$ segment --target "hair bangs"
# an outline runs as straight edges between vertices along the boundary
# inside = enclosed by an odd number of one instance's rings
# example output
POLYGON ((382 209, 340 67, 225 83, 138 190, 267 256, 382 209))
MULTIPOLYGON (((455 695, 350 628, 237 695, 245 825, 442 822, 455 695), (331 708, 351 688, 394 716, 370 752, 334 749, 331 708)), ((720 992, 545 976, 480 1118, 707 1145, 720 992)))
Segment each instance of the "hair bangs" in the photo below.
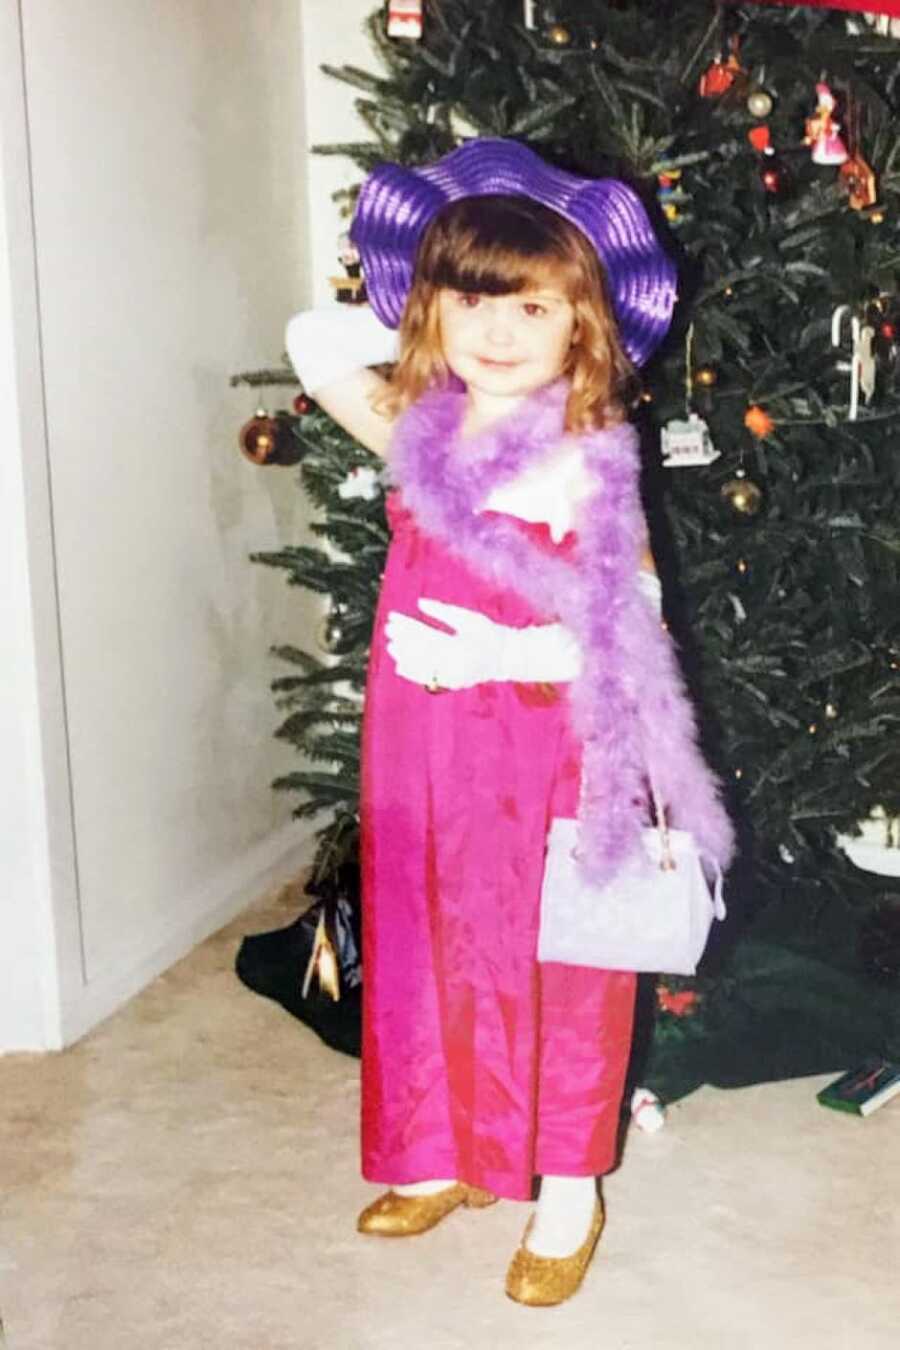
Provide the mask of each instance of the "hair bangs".
POLYGON ((476 294, 505 295, 544 284, 555 285, 572 299, 577 282, 578 270, 558 215, 546 209, 541 210, 530 202, 526 211, 521 200, 513 197, 494 196, 466 199, 447 207, 435 220, 419 261, 419 277, 436 288, 476 294))

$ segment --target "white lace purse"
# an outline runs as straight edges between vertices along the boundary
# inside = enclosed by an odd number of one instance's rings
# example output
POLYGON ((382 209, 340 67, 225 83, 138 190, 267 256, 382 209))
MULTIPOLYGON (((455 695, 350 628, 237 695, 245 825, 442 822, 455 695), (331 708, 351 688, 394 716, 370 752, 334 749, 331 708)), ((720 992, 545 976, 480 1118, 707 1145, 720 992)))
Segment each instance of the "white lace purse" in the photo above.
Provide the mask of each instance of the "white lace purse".
POLYGON ((554 818, 549 833, 542 890, 538 960, 615 970, 693 975, 706 946, 713 919, 725 918, 721 871, 716 862, 699 853, 690 832, 668 829, 663 814, 657 813, 660 825, 642 830, 642 850, 604 886, 590 886, 581 876, 575 857, 578 823, 575 819, 554 818))

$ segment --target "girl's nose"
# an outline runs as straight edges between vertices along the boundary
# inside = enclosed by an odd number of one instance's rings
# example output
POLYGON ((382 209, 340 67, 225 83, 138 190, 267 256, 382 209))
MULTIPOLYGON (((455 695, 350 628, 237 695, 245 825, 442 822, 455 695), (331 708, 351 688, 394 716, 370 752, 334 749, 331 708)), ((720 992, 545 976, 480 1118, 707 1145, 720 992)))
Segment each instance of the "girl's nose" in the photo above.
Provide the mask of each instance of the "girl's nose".
POLYGON ((487 310, 485 335, 494 346, 507 346, 513 339, 512 325, 503 305, 493 304, 487 310))

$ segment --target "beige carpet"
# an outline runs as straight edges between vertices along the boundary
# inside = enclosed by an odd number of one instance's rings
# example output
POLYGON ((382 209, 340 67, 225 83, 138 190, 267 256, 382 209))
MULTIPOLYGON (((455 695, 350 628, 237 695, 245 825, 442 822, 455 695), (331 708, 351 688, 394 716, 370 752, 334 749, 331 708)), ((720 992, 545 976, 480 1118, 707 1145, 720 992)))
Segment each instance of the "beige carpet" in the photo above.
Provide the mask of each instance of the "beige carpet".
POLYGON ((528 1208, 508 1202, 482 1212, 458 1211, 427 1236, 393 1242, 355 1235, 354 1215, 375 1193, 357 1174, 357 1064, 328 1050, 280 1009, 242 989, 231 970, 239 934, 279 926, 296 914, 296 896, 270 897, 173 969, 117 1015, 63 1055, 0 1059, 0 1180, 5 1198, 0 1226, 0 1301, 9 1350, 475 1350, 485 1347, 602 1347, 609 1350, 894 1350, 900 1342, 900 1097, 865 1121, 825 1111, 814 1100, 821 1078, 726 1093, 702 1090, 671 1111, 667 1128, 657 1137, 631 1133, 622 1168, 606 1182, 609 1225, 580 1296, 558 1309, 525 1310, 503 1297, 502 1279, 528 1208))

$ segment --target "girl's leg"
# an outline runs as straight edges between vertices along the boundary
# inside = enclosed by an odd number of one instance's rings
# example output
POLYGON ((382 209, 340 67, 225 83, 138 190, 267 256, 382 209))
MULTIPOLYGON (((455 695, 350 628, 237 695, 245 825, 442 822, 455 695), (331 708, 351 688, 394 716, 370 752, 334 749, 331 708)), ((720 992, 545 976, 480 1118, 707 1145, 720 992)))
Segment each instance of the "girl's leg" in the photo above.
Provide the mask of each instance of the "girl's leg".
POLYGON ((596 1177, 572 1177, 546 1175, 541 1180, 541 1188, 533 1225, 528 1233, 527 1249, 536 1255, 551 1257, 566 1257, 578 1250, 586 1239, 594 1217, 597 1195, 596 1177))
POLYGON ((439 1180, 427 1180, 414 1183, 402 1184, 395 1184, 390 1188, 397 1194, 403 1196, 417 1196, 434 1194, 455 1184, 453 1179, 441 1179, 439 1180))
POLYGON ((535 1254, 559 1257, 570 1255, 584 1243, 595 1217, 596 1177, 610 1170, 615 1162, 621 1106, 631 1042, 636 979, 631 973, 602 971, 558 964, 541 965, 541 1025, 536 1164, 543 1181, 535 1217, 526 1245, 535 1254))

